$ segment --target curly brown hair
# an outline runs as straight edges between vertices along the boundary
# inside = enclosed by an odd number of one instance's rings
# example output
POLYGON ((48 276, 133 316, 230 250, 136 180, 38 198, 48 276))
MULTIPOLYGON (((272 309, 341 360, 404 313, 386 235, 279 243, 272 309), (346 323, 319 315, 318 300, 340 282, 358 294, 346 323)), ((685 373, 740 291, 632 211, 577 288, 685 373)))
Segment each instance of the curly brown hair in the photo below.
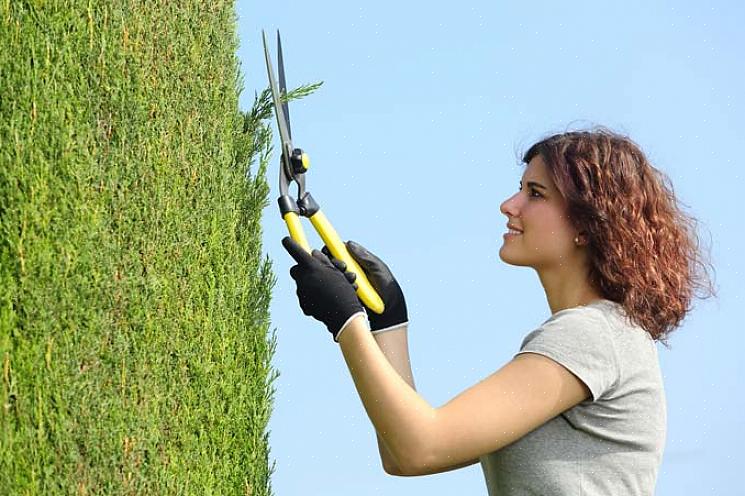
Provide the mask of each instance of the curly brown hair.
POLYGON ((668 334, 677 328, 690 310, 694 290, 704 290, 697 297, 704 298, 717 295, 706 267, 713 267, 700 253, 695 220, 680 209, 669 177, 651 165, 639 146, 630 139, 603 126, 594 126, 591 130, 566 132, 549 136, 532 145, 521 159, 526 166, 538 153, 546 164, 550 175, 568 205, 568 214, 574 226, 588 237, 589 282, 604 298, 622 304, 629 318, 648 332, 654 340, 667 345, 668 334))

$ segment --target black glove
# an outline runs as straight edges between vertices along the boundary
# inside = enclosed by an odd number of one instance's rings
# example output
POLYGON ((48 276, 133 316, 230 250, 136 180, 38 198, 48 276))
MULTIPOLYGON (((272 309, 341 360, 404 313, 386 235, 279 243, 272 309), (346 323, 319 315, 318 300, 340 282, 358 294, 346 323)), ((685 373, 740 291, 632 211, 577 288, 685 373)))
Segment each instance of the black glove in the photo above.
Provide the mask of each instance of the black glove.
MULTIPOLYGON (((383 314, 377 314, 366 307, 366 311, 370 324, 372 334, 396 329, 408 324, 408 318, 406 305, 403 293, 398 283, 387 266, 376 256, 354 241, 349 241, 345 243, 350 254, 364 271, 371 284, 384 302, 385 308, 383 314)), ((328 249, 325 245, 322 250, 337 268, 343 272, 349 282, 353 283, 356 290, 357 284, 353 282, 357 276, 353 273, 346 271, 346 264, 332 256, 328 249)))
POLYGON ((282 238, 282 244, 298 264, 290 268, 290 274, 297 284, 297 294, 300 306, 304 314, 311 316, 324 323, 333 336, 334 341, 338 342, 339 333, 350 320, 357 315, 364 315, 364 309, 357 296, 353 287, 345 277, 331 262, 324 254, 317 250, 313 250, 312 255, 307 253, 299 244, 290 237, 282 238))

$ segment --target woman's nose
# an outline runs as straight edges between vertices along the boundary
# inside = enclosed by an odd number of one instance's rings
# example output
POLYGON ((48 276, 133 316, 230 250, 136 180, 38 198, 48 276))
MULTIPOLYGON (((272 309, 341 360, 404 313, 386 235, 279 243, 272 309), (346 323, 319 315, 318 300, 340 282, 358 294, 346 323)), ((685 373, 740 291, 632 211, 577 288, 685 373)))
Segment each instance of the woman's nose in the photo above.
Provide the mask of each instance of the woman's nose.
POLYGON ((512 196, 503 202, 500 206, 500 211, 505 215, 513 217, 517 217, 518 213, 517 202, 513 200, 515 200, 517 194, 512 196))

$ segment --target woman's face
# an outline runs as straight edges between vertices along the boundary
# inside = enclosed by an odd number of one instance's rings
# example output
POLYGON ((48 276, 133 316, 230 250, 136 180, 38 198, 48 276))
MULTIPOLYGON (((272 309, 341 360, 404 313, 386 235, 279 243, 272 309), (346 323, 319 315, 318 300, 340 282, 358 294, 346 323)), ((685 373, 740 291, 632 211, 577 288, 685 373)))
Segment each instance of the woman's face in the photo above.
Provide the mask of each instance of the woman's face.
POLYGON ((562 266, 573 262, 572 257, 577 254, 574 240, 578 232, 571 223, 566 213, 566 203, 548 174, 547 167, 539 154, 530 161, 523 174, 520 190, 501 204, 500 211, 507 216, 508 223, 522 231, 521 235, 506 234, 499 255, 503 261, 512 265, 533 267, 538 270, 562 266))

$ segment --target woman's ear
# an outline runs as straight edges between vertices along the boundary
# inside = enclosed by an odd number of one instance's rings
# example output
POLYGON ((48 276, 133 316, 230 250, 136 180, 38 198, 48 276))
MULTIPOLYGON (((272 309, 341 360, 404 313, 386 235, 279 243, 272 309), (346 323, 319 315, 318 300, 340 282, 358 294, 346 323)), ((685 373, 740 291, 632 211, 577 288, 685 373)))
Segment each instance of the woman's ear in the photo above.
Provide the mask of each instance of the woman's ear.
POLYGON ((575 239, 577 246, 583 246, 587 245, 588 241, 588 238, 585 232, 580 232, 575 238, 575 239))

